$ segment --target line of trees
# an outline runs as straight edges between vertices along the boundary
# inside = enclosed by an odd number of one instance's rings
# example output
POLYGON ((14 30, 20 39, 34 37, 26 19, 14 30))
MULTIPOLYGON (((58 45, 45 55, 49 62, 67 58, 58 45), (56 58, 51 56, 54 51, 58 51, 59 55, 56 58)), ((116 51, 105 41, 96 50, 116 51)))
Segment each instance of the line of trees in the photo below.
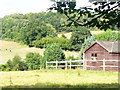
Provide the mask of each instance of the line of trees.
POLYGON ((61 61, 66 59, 65 56, 64 52, 62 50, 59 45, 55 44, 51 44, 53 45, 49 45, 44 52, 44 56, 43 57, 38 53, 32 53, 34 52, 27 53, 26 57, 23 61, 19 55, 14 56, 12 60, 10 59, 5 63, 7 64, 4 64, 0 65, 0 71, 17 71, 32 70, 37 70, 41 68, 45 68, 46 66, 46 61, 54 61, 58 60, 61 61))
POLYGON ((60 47, 65 50, 74 50, 79 51, 80 48, 78 44, 82 44, 81 43, 85 41, 84 40, 86 37, 90 35, 89 29, 84 27, 77 27, 73 26, 67 27, 68 26, 63 26, 67 19, 68 18, 64 16, 66 15, 62 15, 58 13, 49 12, 47 13, 41 12, 43 13, 35 13, 21 14, 13 14, 6 16, 5 17, 0 19, 2 22, 2 26, 1 30, 2 34, 0 37, 5 40, 10 40, 25 44, 30 46, 31 47, 36 46, 34 47, 41 48, 46 48, 48 44, 55 43, 59 43, 60 47), (57 35, 58 32, 75 32, 72 35, 71 39, 69 40, 66 38, 58 38, 57 35), (79 33, 80 35, 76 34, 79 33), (81 36, 81 40, 80 38, 81 36), (80 43, 78 42, 82 42, 80 43))
POLYGON ((40 69, 40 62, 42 58, 41 54, 40 56, 39 53, 35 53, 31 52, 27 54, 25 59, 23 61, 19 55, 14 56, 12 60, 10 59, 5 63, 7 64, 4 64, 0 65, 0 70, 3 71, 20 71, 29 70, 33 70, 40 69))
POLYGON ((65 50, 68 50, 73 51, 71 50, 79 51, 82 46, 82 43, 84 43, 85 39, 86 38, 90 36, 91 36, 90 30, 95 30, 98 28, 89 28, 78 26, 77 27, 73 26, 64 26, 65 22, 66 24, 67 17, 58 13, 49 12, 47 13, 41 12, 43 13, 33 13, 23 14, 13 14, 6 16, 5 17, 0 19, 2 22, 2 27, 0 32, 3 33, 0 35, 0 39, 1 38, 5 40, 11 40, 28 45, 31 47, 34 47, 32 46, 39 48, 46 48, 48 44, 55 43, 59 44, 61 48, 65 50), (58 38, 57 35, 58 32, 73 32, 72 35, 73 36, 69 39, 65 38, 66 37, 58 38))
MULTIPOLYGON (((54 43, 50 44, 47 46, 45 52, 44 50, 44 54, 43 58, 40 54, 39 56, 39 53, 33 53, 31 52, 27 54, 25 59, 23 60, 21 60, 21 57, 17 55, 15 56, 14 57, 12 60, 9 59, 6 64, 4 64, 0 65, 0 70, 3 71, 17 71, 21 70, 19 71, 28 70, 36 70, 41 68, 45 68, 46 66, 46 61, 62 61, 66 60, 66 59, 65 55, 60 46, 59 43, 54 43)), ((81 45, 82 43, 80 50, 79 48, 80 52, 80 56, 81 60, 83 56, 82 55, 84 54, 82 54, 85 49, 92 43, 97 40, 120 40, 120 33, 119 33, 112 31, 108 31, 101 33, 97 35, 90 36, 85 39, 84 44, 83 42, 79 42, 81 45)), ((71 56, 67 58, 67 60, 71 59, 74 60, 74 57, 71 56)), ((79 39, 83 38, 81 37, 82 38, 77 38, 79 39)), ((79 33, 78 34, 79 36, 79 33)))

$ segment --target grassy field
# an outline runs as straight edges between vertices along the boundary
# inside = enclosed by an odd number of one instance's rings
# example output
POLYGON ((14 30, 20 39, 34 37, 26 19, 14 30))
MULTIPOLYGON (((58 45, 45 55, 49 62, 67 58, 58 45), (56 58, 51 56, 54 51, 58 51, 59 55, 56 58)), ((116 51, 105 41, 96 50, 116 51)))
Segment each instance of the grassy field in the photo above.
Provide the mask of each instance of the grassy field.
POLYGON ((50 70, 45 70, 27 71, 16 71, 0 72, 0 87, 8 87, 30 88, 118 88, 118 72, 114 72, 94 71, 84 71, 79 69, 69 70, 65 70, 57 69, 59 70, 53 69, 48 69, 50 70))
MULTIPOLYGON (((9 59, 11 59, 16 55, 22 56, 20 57, 23 59, 24 59, 27 53, 30 52, 36 52, 40 54, 41 55, 43 55, 43 53, 45 50, 46 49, 34 48, 36 47, 29 48, 28 46, 22 45, 21 45, 18 43, 10 41, 4 41, 0 40, 0 64, 5 63, 7 63, 5 62, 9 59)), ((79 52, 71 51, 73 52, 68 51, 64 51, 64 52, 67 58, 69 56, 79 57, 79 52)))
MULTIPOLYGON (((69 40, 71 38, 72 32, 67 32, 69 33, 60 33, 59 32, 58 37, 60 37, 64 34, 69 40)), ((100 30, 102 31, 98 30, 100 31, 90 31, 92 35, 97 34, 103 33, 105 31, 100 30)))

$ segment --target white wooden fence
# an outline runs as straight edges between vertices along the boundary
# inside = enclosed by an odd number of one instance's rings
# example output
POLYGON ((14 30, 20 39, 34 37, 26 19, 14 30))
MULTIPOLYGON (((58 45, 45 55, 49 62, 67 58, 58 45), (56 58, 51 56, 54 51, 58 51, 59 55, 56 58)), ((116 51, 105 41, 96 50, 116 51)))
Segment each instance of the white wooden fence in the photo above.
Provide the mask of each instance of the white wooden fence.
POLYGON ((116 62, 120 63, 120 60, 67 60, 69 61, 49 61, 51 62, 46 61, 46 69, 52 67, 57 69, 59 67, 63 67, 72 69, 70 68, 73 67, 83 67, 83 70, 86 70, 87 67, 102 67, 104 72, 105 70, 105 68, 108 67, 118 67, 116 68, 120 67, 118 63, 118 66, 106 65, 106 62, 109 62, 107 61, 112 62, 116 62), (87 65, 87 62, 101 62, 102 61, 102 65, 100 66, 93 66, 87 65), (76 62, 80 64, 78 65, 72 65, 73 62, 76 62), (64 65, 58 64, 60 63, 64 63, 64 65), (49 64, 55 64, 53 65, 47 65, 49 64))

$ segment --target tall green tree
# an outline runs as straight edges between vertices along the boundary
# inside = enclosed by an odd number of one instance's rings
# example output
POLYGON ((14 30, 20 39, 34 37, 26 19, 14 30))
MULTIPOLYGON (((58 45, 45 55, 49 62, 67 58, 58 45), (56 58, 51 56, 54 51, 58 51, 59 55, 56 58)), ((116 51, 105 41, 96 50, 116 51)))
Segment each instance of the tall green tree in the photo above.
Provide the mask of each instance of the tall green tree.
POLYGON ((6 63, 6 65, 10 72, 11 70, 12 72, 14 65, 13 67, 13 63, 11 59, 9 59, 6 63))
POLYGON ((39 54, 40 53, 36 53, 30 52, 31 53, 27 53, 25 60, 25 62, 27 65, 28 66, 28 70, 33 70, 40 69, 40 64, 42 55, 41 57, 39 54))
POLYGON ((73 50, 79 51, 82 45, 82 42, 83 44, 85 40, 88 36, 92 36, 91 35, 90 31, 86 28, 80 27, 82 28, 80 28, 74 32, 73 31, 72 35, 70 39, 73 50))
POLYGON ((46 61, 64 61, 65 59, 65 55, 61 48, 58 46, 60 45, 54 44, 47 46, 46 50, 44 52, 44 57, 43 55, 41 66, 42 64, 42 68, 45 68, 46 66, 46 61))
POLYGON ((21 66, 20 68, 21 61, 21 57, 19 55, 15 55, 17 56, 14 56, 12 60, 13 64, 13 70, 17 71, 20 70, 21 66))

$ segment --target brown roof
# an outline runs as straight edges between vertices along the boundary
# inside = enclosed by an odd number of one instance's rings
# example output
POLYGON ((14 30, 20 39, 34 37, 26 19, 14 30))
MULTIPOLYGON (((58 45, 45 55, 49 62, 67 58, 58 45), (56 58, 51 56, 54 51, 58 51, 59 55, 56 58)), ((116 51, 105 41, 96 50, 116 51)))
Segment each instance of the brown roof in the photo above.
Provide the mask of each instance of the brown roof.
POLYGON ((85 52, 91 47, 95 44, 97 43, 109 52, 112 53, 120 53, 120 41, 113 41, 115 40, 111 41, 99 40, 95 42, 88 47, 84 52, 85 52))

